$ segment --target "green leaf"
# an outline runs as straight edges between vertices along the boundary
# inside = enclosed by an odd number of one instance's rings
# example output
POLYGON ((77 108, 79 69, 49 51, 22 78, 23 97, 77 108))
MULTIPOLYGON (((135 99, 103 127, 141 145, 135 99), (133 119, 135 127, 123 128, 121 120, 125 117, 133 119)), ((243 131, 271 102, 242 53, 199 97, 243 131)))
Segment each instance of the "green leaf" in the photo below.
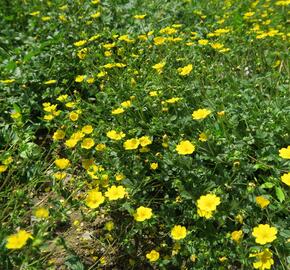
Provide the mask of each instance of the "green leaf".
POLYGON ((13 108, 16 112, 21 113, 21 110, 19 106, 15 103, 13 104, 13 108))
POLYGON ((290 238, 290 230, 281 230, 279 234, 286 239, 290 238))
POLYGON ((69 268, 67 269, 74 270, 83 270, 85 269, 84 266, 80 260, 77 256, 71 255, 73 256, 71 256, 66 260, 65 265, 69 268))
POLYGON ((283 190, 279 187, 275 187, 275 189, 276 195, 279 201, 282 202, 285 200, 285 196, 283 190))
POLYGON ((259 187, 265 189, 269 189, 273 187, 274 185, 274 183, 268 182, 267 182, 263 184, 259 187))

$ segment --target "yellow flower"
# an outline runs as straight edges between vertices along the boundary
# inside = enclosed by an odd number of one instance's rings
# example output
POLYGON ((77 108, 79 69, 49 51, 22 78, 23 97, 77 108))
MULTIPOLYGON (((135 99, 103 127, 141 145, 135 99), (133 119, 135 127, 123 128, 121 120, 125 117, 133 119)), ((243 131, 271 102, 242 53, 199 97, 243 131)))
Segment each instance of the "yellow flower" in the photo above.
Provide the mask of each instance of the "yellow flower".
POLYGON ((81 40, 76 42, 73 44, 77 47, 79 47, 85 45, 87 42, 87 40, 81 40))
POLYGON ((78 141, 82 139, 85 135, 82 131, 78 131, 76 132, 71 135, 71 139, 74 139, 78 141))
POLYGON ((277 230, 275 227, 271 227, 267 224, 259 224, 257 228, 256 226, 253 230, 252 234, 255 238, 255 242, 262 245, 273 242, 276 238, 277 230))
POLYGON ((164 34, 171 35, 176 33, 178 31, 174 28, 170 27, 164 27, 166 28, 162 28, 159 32, 159 33, 164 34))
POLYGON ((243 17, 245 19, 247 19, 251 17, 256 13, 254 12, 246 12, 243 17))
POLYGON ((138 148, 140 141, 139 143, 139 139, 135 138, 131 138, 133 139, 126 140, 123 144, 123 148, 124 146, 125 150, 133 150, 138 148))
POLYGON ((192 70, 193 68, 192 64, 190 64, 188 65, 178 69, 179 75, 184 76, 188 75, 192 70))
POLYGON ((82 48, 84 49, 80 49, 77 53, 78 58, 79 56, 79 59, 83 60, 86 56, 88 52, 88 48, 82 48))
POLYGON ((153 40, 155 45, 161 45, 165 42, 167 38, 158 36, 159 37, 155 37, 153 40))
POLYGON ((211 217, 212 217, 212 213, 216 210, 216 208, 220 203, 220 198, 218 197, 214 194, 209 194, 205 195, 202 195, 197 201, 197 206, 198 210, 197 212, 199 216, 204 217, 207 219, 211 217))
POLYGON ((183 99, 178 97, 174 97, 166 100, 165 101, 166 103, 173 104, 183 99))
POLYGON ((239 224, 243 224, 243 220, 244 220, 243 216, 241 214, 237 214, 235 217, 235 221, 241 223, 239 224))
POLYGON ((32 16, 36 16, 40 14, 40 11, 36 11, 29 14, 32 16))
POLYGON ((211 110, 205 109, 199 109, 195 111, 193 111, 192 116, 193 119, 196 120, 200 120, 205 118, 209 115, 211 114, 211 110))
POLYGON ((222 47, 222 49, 217 50, 222 53, 229 52, 230 50, 231 49, 227 48, 222 47))
POLYGON ((44 106, 44 111, 52 113, 50 112, 52 112, 56 111, 57 107, 57 104, 51 104, 53 105, 44 106))
POLYGON ((151 252, 146 254, 146 258, 151 262, 154 262, 158 260, 160 256, 159 252, 158 252, 155 250, 151 250, 151 252))
POLYGON ((88 207, 93 209, 99 207, 99 205, 103 203, 105 199, 105 198, 102 194, 102 193, 96 190, 93 190, 89 191, 85 200, 85 203, 88 207))
POLYGON ((100 78, 104 77, 107 73, 104 71, 100 71, 97 75, 98 78, 100 78))
POLYGON ((81 148, 87 149, 91 149, 95 144, 94 140, 91 138, 86 138, 82 141, 81 148))
POLYGON ((0 80, 0 83, 7 84, 9 84, 15 82, 15 79, 7 79, 5 80, 0 80))
POLYGON ((95 174, 102 171, 104 171, 104 169, 101 165, 97 165, 93 164, 87 169, 87 173, 94 179, 99 179, 98 175, 95 174))
POLYGON ((198 208, 197 211, 198 215, 201 217, 205 217, 207 219, 211 218, 213 216, 213 212, 212 211, 208 211, 202 210, 198 208))
POLYGON ((230 29, 222 28, 218 29, 216 29, 214 33, 215 33, 216 36, 221 36, 222 35, 230 32, 230 29))
POLYGON ((101 16, 101 13, 99 12, 97 12, 91 15, 92 18, 97 18, 101 16))
POLYGON ((150 219, 152 216, 152 209, 150 208, 145 207, 141 206, 142 207, 137 208, 136 213, 134 215, 134 219, 139 222, 145 221, 146 219, 150 219))
POLYGON ((121 173, 119 173, 115 175, 115 177, 116 181, 120 181, 124 179, 125 179, 125 175, 121 173))
MULTIPOLYGON (((68 108, 74 108, 76 104, 75 102, 68 102, 64 105, 68 108)), ((65 102, 64 101, 68 98, 66 96, 64 100, 59 100, 61 101, 65 102)), ((63 97, 65 96, 64 94, 63 97)))
POLYGON ((19 249, 23 247, 25 245, 29 238, 33 238, 32 237, 31 233, 27 232, 24 230, 20 230, 15 234, 13 234, 7 237, 7 242, 5 246, 8 249, 19 249))
POLYGON ((239 242, 243 236, 243 231, 241 230, 237 230, 239 231, 233 231, 231 234, 231 239, 236 242, 239 242))
POLYGON ((190 257, 190 261, 193 262, 195 262, 197 258, 198 257, 194 254, 193 253, 190 257))
POLYGON ((287 148, 283 148, 279 150, 279 156, 285 159, 290 159, 290 144, 287 148))
POLYGON ((49 102, 45 102, 43 103, 42 104, 44 108, 51 106, 50 105, 52 104, 49 102))
POLYGON ((126 191, 124 187, 122 186, 116 186, 114 185, 107 189, 107 192, 106 190, 105 195, 110 201, 124 198, 125 194, 126 196, 126 191))
POLYGON ((162 73, 163 69, 166 64, 166 62, 164 61, 162 62, 160 62, 152 66, 153 70, 154 68, 160 75, 162 73))
POLYGON ((110 57, 112 55, 112 51, 105 51, 104 54, 106 57, 110 57))
POLYGON ((210 42, 206 39, 200 39, 199 41, 198 39, 198 44, 203 46, 208 44, 210 42))
POLYGON ((70 162, 68 159, 63 158, 61 159, 56 159, 54 162, 57 167, 61 169, 66 169, 68 166, 69 168, 70 162))
POLYGON ((143 41, 149 40, 148 39, 148 37, 146 35, 142 34, 143 35, 139 35, 138 38, 139 39, 143 41))
POLYGON ((115 66, 121 68, 126 67, 126 64, 120 63, 116 63, 115 66))
POLYGON ((45 81, 44 84, 47 85, 54 84, 58 81, 54 80, 47 80, 49 81, 45 81))
POLYGON ((224 262, 228 260, 227 257, 223 256, 221 257, 219 257, 219 261, 222 262, 224 262))
POLYGON ((186 227, 180 225, 176 225, 172 228, 171 233, 171 237, 175 240, 179 240, 185 238, 187 233, 186 228, 186 227))
POLYGON ((156 91, 150 91, 149 94, 151 97, 155 97, 158 96, 158 92, 156 91))
POLYGON ((59 129, 55 131, 53 135, 53 140, 62 140, 65 136, 65 132, 63 130, 59 129))
POLYGON ((158 167, 158 163, 151 163, 150 166, 151 171, 152 170, 156 170, 158 167))
POLYGON ((133 18, 136 19, 142 20, 143 19, 146 17, 146 14, 142 14, 138 15, 134 15, 133 18))
POLYGON ((250 253, 250 257, 256 257, 256 262, 253 263, 254 268, 256 269, 263 270, 267 269, 271 269, 271 267, 274 263, 274 260, 273 260, 271 251, 268 249, 266 249, 259 253, 251 254, 250 253))
POLYGON ((131 102, 132 101, 128 100, 121 103, 121 105, 122 107, 127 108, 131 106, 131 102))
POLYGON ((204 133, 200 133, 199 136, 199 141, 206 142, 208 138, 206 134, 207 133, 202 132, 204 133))
POLYGON ((267 207, 270 202, 268 199, 262 196, 257 196, 256 198, 256 202, 262 209, 266 207, 267 207))
POLYGON ((288 0, 279 0, 281 1, 277 1, 275 4, 275 5, 280 6, 286 6, 290 4, 290 1, 288 0))
POLYGON ((114 130, 110 130, 112 131, 108 131, 106 135, 107 135, 107 137, 113 140, 120 140, 126 136, 126 134, 122 132, 123 131, 118 132, 114 130))
POLYGON ((57 17, 61 20, 61 21, 66 22, 67 20, 66 16, 62 14, 57 17))
POLYGON ((118 40, 127 42, 128 43, 133 43, 134 41, 134 39, 129 39, 131 38, 127 35, 121 35, 118 39, 118 40))
POLYGON ((195 147, 190 141, 186 140, 183 141, 181 141, 176 147, 176 152, 177 150, 178 154, 185 155, 191 154, 195 151, 195 147))
POLYGON ((64 172, 56 172, 54 175, 54 176, 57 180, 61 180, 65 178, 67 174, 64 172))
POLYGON ((40 219, 44 218, 42 219, 48 218, 49 214, 49 210, 43 207, 39 207, 41 208, 37 208, 34 212, 34 216, 39 219, 40 219))
POLYGON ((223 48, 225 46, 223 44, 219 43, 212 43, 211 46, 213 49, 219 50, 223 48))
POLYGON ((108 231, 112 231, 113 230, 115 226, 113 222, 114 221, 109 221, 105 223, 105 229, 108 231))
POLYGON ((290 186, 290 172, 283 174, 281 177, 282 182, 289 186, 290 186))
POLYGON ((86 134, 89 134, 93 132, 93 127, 90 125, 85 125, 82 129, 81 131, 86 134))
POLYGON ((55 117, 53 115, 49 114, 44 116, 44 120, 50 121, 55 117))
POLYGON ((102 143, 98 144, 97 144, 95 148, 97 151, 104 151, 106 147, 106 145, 102 143))
POLYGON ((4 165, 0 165, 0 173, 2 173, 6 171, 8 167, 9 166, 4 165))
POLYGON ((225 111, 220 111, 216 113, 218 114, 217 115, 220 117, 224 116, 225 115, 225 111))
POLYGON ((3 165, 8 165, 13 162, 13 158, 14 157, 10 156, 8 157, 4 160, 2 161, 3 165))
POLYGON ((79 75, 75 78, 75 82, 79 82, 77 83, 83 82, 86 76, 84 75, 79 75))
POLYGON ((20 118, 21 117, 21 113, 17 112, 13 111, 15 112, 11 112, 11 118, 16 119, 20 118))
POLYGON ((65 145, 69 148, 71 148, 75 147, 78 142, 78 140, 76 139, 69 139, 65 141, 65 145))
POLYGON ((141 136, 143 137, 139 138, 139 142, 142 147, 144 147, 148 145, 152 144, 152 141, 150 137, 148 136, 141 136))
POLYGON ((79 117, 79 114, 75 112, 70 112, 69 115, 70 120, 73 121, 77 121, 79 117))
POLYGON ((86 79, 86 82, 89 84, 91 84, 95 82, 95 78, 91 77, 90 77, 86 79))
POLYGON ((122 108, 119 108, 112 110, 112 115, 115 115, 119 114, 124 113, 125 110, 122 108))

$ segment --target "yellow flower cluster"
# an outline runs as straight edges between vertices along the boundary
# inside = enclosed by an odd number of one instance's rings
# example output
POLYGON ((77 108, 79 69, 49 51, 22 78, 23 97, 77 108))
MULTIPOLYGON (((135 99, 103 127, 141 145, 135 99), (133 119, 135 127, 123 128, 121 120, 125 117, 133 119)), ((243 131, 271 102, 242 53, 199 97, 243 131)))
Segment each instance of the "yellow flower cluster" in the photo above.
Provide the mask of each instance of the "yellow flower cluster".
POLYGON ((143 136, 139 138, 134 138, 126 140, 123 144, 124 149, 127 150, 132 150, 137 149, 139 145, 144 148, 145 147, 151 144, 152 144, 152 139, 148 136, 143 136))

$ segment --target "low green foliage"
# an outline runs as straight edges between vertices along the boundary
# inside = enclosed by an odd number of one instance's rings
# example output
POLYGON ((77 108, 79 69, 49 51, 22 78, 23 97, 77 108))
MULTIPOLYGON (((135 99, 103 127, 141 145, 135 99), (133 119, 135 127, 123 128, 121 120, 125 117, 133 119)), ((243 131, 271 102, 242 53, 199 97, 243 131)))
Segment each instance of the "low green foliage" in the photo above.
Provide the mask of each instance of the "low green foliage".
POLYGON ((123 0, 67 0, 39 1, 13 0, 0 3, 0 180, 0 269, 241 269, 277 269, 286 270, 290 263, 289 250, 290 121, 289 88, 289 34, 287 30, 289 0, 226 1, 216 0, 207 1, 185 0, 181 1, 123 0))

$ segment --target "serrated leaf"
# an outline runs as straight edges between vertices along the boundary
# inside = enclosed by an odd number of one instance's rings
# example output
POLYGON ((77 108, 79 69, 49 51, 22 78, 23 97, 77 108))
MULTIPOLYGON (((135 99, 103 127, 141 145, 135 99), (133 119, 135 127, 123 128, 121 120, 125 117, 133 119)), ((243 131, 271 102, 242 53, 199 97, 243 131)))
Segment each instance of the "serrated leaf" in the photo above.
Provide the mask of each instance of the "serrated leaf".
POLYGON ((275 189, 276 195, 279 201, 282 202, 285 200, 285 196, 283 190, 279 187, 275 187, 275 189))

